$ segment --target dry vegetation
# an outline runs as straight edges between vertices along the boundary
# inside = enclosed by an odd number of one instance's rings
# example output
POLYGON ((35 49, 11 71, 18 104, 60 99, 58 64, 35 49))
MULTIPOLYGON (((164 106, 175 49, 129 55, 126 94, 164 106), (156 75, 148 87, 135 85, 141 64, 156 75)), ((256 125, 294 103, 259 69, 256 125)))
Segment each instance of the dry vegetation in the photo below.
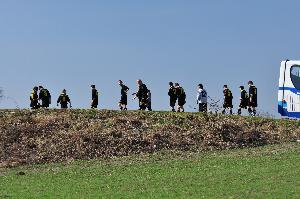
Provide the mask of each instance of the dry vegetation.
POLYGON ((122 112, 117 111, 69 110, 42 110, 31 112, 27 110, 1 110, 0 115, 0 167, 28 164, 69 161, 75 159, 84 159, 107 158, 135 154, 156 152, 161 150, 200 151, 222 150, 236 148, 253 147, 297 140, 300 136, 300 125, 299 121, 275 120, 260 118, 239 117, 235 116, 208 115, 193 113, 145 112, 134 111, 122 112))

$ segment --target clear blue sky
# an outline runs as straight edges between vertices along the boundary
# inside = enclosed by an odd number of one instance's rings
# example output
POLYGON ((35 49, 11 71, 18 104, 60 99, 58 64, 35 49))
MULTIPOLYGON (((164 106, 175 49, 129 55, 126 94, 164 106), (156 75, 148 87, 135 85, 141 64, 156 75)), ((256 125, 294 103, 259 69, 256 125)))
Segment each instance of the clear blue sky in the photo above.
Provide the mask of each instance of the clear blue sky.
MULTIPOLYGON (((50 90, 55 101, 63 87, 67 89, 75 108, 88 108, 90 103, 90 84, 96 84, 100 92, 100 108, 116 109, 120 91, 116 81, 121 78, 131 88, 131 92, 136 90, 135 80, 141 78, 152 91, 153 105, 154 109, 167 110, 169 101, 167 94, 169 81, 180 82, 188 94, 187 104, 195 105, 196 84, 203 83, 211 97, 222 99, 222 84, 228 84, 233 92, 236 106, 239 98, 238 86, 246 84, 248 80, 253 80, 259 91, 259 109, 276 115, 277 109, 277 92, 280 61, 286 59, 299 59, 300 1, 266 0, 262 1, 218 0, 203 1, 199 0, 153 0, 149 1, 131 0, 106 1, 96 0, 81 1, 73 0, 18 0, 1 0, 0 5, 0 85, 5 91, 6 95, 15 98, 21 108, 29 106, 29 95, 33 86, 42 84, 50 90)), ((13 108, 14 104, 8 100, 0 102, 0 108, 13 108)), ((137 109, 137 101, 129 101, 129 108, 137 109)))

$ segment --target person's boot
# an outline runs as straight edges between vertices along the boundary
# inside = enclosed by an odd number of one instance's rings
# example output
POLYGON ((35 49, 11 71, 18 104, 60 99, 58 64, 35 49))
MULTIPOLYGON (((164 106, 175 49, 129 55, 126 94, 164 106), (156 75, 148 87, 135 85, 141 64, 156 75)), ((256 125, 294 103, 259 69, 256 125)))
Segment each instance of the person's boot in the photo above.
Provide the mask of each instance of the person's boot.
POLYGON ((226 114, 225 108, 222 112, 222 114, 226 114))
POLYGON ((231 108, 230 111, 230 115, 234 114, 233 113, 231 108))
POLYGON ((253 116, 256 116, 256 110, 253 110, 253 116))

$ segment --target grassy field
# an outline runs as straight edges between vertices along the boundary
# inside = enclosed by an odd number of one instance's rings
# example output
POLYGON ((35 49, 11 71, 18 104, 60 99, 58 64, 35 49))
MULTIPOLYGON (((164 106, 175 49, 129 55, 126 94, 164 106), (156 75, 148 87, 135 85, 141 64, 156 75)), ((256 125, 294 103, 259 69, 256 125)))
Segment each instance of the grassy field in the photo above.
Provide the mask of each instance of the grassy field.
POLYGON ((284 144, 253 148, 229 150, 203 153, 195 153, 164 151, 158 153, 108 159, 85 161, 75 161, 64 163, 37 165, 0 169, 0 198, 300 198, 300 143, 288 143, 284 144))

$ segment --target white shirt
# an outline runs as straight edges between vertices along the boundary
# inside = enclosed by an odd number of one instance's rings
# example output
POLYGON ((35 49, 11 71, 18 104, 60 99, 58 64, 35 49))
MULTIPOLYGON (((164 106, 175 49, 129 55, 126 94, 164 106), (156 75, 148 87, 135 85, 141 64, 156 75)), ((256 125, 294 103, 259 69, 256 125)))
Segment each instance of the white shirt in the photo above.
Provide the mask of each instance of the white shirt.
POLYGON ((207 103, 207 93, 205 89, 199 89, 197 93, 197 99, 198 103, 207 103))

